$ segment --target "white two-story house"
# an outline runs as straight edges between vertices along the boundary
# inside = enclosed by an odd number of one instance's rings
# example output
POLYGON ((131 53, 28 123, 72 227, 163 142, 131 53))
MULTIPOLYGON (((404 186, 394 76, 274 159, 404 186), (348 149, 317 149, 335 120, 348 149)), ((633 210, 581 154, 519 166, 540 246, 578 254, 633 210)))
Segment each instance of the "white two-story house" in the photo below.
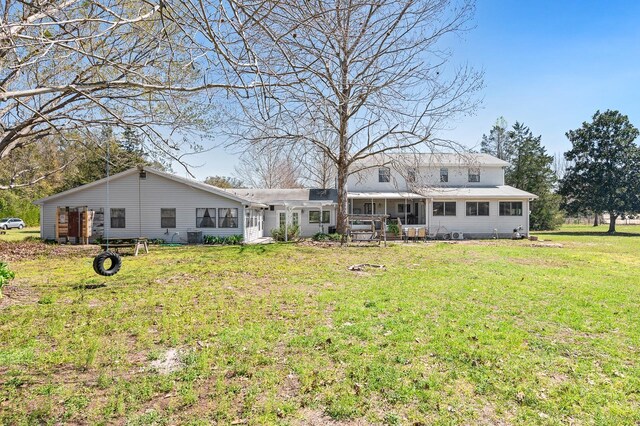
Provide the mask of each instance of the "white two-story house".
MULTIPOLYGON (((36 201, 41 207, 41 236, 46 239, 64 239, 78 240, 79 236, 128 238, 140 236, 174 242, 186 242, 190 233, 215 236, 241 235, 247 243, 270 236, 273 229, 285 226, 298 226, 302 237, 308 237, 318 232, 333 232, 337 221, 337 192, 335 188, 321 189, 222 189, 146 167, 131 169, 113 176, 36 201), (91 232, 82 232, 84 215, 91 215, 91 232)), ((510 237, 514 228, 522 227, 524 235, 529 232, 529 203, 537 196, 503 184, 506 162, 485 154, 393 154, 369 158, 353 166, 348 183, 348 214, 385 214, 405 227, 426 227, 430 235, 454 234, 464 238, 510 237)))
POLYGON ((529 206, 535 195, 504 184, 504 169, 510 164, 495 157, 485 154, 391 154, 369 158, 355 165, 348 182, 349 214, 385 214, 400 221, 403 226, 426 226, 430 234, 454 234, 460 238, 473 238, 510 237, 514 229, 521 227, 524 234, 529 234, 529 206))

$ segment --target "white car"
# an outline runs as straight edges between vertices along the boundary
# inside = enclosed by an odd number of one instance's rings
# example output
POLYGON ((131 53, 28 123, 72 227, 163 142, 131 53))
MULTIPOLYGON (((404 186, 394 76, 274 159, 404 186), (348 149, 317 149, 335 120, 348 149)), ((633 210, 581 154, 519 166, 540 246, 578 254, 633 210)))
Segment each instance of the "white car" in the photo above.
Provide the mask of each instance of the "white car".
POLYGON ((0 229, 6 230, 11 228, 15 228, 22 229, 26 226, 23 220, 18 218, 4 218, 0 219, 0 229))

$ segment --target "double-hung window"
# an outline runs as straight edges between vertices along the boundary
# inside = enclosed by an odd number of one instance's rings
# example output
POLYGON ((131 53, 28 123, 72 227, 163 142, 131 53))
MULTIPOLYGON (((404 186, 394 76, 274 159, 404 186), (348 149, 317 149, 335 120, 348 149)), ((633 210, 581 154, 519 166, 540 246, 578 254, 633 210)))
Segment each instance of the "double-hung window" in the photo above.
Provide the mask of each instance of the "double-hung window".
POLYGON ((378 170, 379 178, 379 182, 390 182, 390 168, 386 167, 380 167, 378 170))
POLYGON ((415 183, 417 174, 415 168, 409 168, 407 171, 407 177, 406 179, 408 183, 415 183))
POLYGON ((161 208, 161 228, 176 228, 176 208, 161 208))
POLYGON ((447 168, 441 168, 440 171, 440 182, 443 183, 447 183, 449 179, 447 178, 449 177, 448 170, 447 168))
POLYGON ((126 228, 126 214, 124 208, 111 208, 110 215, 110 222, 111 228, 126 228))
POLYGON ((470 168, 468 172, 468 182, 471 182, 476 183, 480 182, 480 169, 476 168, 470 168))

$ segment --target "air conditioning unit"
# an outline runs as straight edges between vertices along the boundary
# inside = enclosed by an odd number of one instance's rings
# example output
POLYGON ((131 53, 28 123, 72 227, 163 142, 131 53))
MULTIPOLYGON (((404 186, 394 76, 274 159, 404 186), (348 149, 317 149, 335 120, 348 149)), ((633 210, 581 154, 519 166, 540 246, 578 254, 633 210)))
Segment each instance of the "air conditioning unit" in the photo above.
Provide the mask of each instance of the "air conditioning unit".
POLYGON ((457 231, 455 231, 451 233, 451 236, 453 240, 463 240, 464 238, 463 232, 457 231))

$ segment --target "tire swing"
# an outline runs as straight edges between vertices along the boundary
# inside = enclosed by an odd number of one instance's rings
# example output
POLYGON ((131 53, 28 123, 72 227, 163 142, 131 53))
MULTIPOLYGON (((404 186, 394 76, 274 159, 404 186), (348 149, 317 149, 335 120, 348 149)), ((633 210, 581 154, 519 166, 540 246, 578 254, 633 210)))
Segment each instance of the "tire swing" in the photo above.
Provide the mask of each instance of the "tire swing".
MULTIPOLYGON (((118 273, 122 265, 122 260, 119 254, 111 251, 109 251, 109 244, 108 233, 109 229, 105 226, 106 247, 105 251, 96 256, 93 261, 93 268, 96 274, 107 277, 112 276, 118 273), (105 268, 105 263, 108 259, 112 264, 107 268, 105 268)), ((109 209, 109 162, 110 158, 109 151, 109 143, 107 140, 106 159, 106 201, 105 214, 109 209)))
POLYGON ((104 276, 112 276, 116 274, 120 269, 122 264, 122 259, 116 252, 106 251, 99 254, 94 258, 93 263, 93 268, 95 272, 99 275, 104 276), (105 263, 108 259, 112 262, 109 268, 105 268, 105 263))

